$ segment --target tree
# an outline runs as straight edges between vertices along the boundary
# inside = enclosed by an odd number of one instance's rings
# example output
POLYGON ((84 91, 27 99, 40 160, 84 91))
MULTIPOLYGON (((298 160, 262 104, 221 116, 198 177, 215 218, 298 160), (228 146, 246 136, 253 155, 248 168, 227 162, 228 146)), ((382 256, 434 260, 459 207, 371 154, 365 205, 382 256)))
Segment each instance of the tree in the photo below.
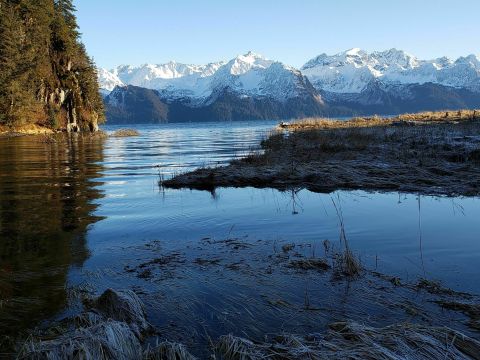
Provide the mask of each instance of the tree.
POLYGON ((0 124, 16 125, 26 122, 38 123, 46 126, 66 128, 67 122, 76 121, 76 115, 81 114, 81 119, 84 124, 79 124, 80 127, 93 129, 98 119, 103 119, 103 104, 98 88, 96 68, 79 39, 78 26, 75 15, 75 8, 71 0, 0 0, 0 124))

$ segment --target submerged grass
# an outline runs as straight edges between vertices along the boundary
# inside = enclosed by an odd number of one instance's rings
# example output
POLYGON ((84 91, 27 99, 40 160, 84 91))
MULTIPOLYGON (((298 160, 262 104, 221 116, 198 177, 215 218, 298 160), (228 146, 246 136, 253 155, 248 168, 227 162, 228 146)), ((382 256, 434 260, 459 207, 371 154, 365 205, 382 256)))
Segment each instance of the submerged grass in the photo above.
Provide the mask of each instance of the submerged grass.
POLYGON ((195 360, 196 358, 188 352, 187 348, 182 344, 170 342, 166 341, 159 344, 154 347, 150 347, 145 350, 144 355, 144 360, 195 360))
POLYGON ((325 271, 330 269, 331 268, 327 261, 323 259, 300 259, 296 260, 293 260, 289 262, 288 266, 289 268, 305 270, 314 270, 325 271))
MULTIPOLYGON (((251 304, 256 299, 249 294, 232 294, 230 300, 236 304, 229 308, 208 300, 201 295, 198 303, 192 302, 190 291, 183 297, 175 297, 173 308, 164 296, 155 311, 167 320, 173 311, 179 327, 180 336, 175 336, 176 326, 169 325, 160 330, 161 334, 177 341, 191 341, 190 335, 185 337, 185 323, 191 323, 192 329, 205 324, 197 316, 199 309, 208 308, 208 316, 221 316, 224 322, 217 325, 221 332, 214 335, 212 358, 207 344, 199 351, 201 358, 230 359, 359 359, 478 359, 480 345, 478 341, 449 328, 433 326, 432 317, 421 318, 428 311, 419 303, 412 306, 398 292, 409 291, 418 299, 418 292, 435 295, 427 302, 445 317, 441 310, 431 299, 440 300, 445 309, 463 312, 469 316, 477 307, 467 307, 467 301, 454 304, 460 297, 459 293, 442 289, 440 284, 423 280, 420 285, 404 286, 397 280, 373 281, 365 269, 357 279, 329 277, 328 271, 295 272, 288 269, 292 263, 306 270, 317 270, 325 265, 326 259, 302 258, 300 254, 291 252, 291 245, 272 254, 271 242, 264 242, 265 255, 257 247, 262 243, 249 239, 251 246, 245 246, 247 240, 232 239, 222 240, 205 238, 196 245, 208 247, 206 254, 202 249, 186 261, 176 263, 186 275, 202 266, 202 271, 208 271, 210 265, 217 265, 203 278, 210 278, 211 285, 222 283, 221 279, 228 279, 228 285, 232 286, 232 270, 224 271, 220 267, 234 260, 250 267, 251 271, 241 273, 241 279, 249 288, 258 289, 265 293, 258 300, 265 305, 252 310, 251 304), (365 318, 345 313, 343 307, 339 317, 329 304, 333 300, 327 292, 311 287, 311 280, 318 284, 324 281, 338 285, 344 283, 357 289, 351 294, 359 294, 368 305, 359 312, 367 311, 369 323, 374 323, 374 303, 380 300, 385 308, 402 308, 402 312, 409 312, 407 321, 419 321, 422 325, 404 324, 382 327, 370 327, 361 323, 365 318), (291 321, 285 333, 274 337, 266 336, 258 317, 260 311, 271 311, 278 321, 291 321), (307 280, 304 305, 299 302, 300 297, 290 298, 283 281, 298 283, 307 280), (264 271, 275 266, 274 272, 282 277, 276 277, 279 293, 271 292, 265 282, 273 273, 264 271), (301 328, 319 332, 309 335, 293 335, 301 328), (248 327, 239 316, 253 317, 253 329, 248 327), (308 327, 296 327, 307 318, 311 319, 308 327), (324 330, 328 322, 356 318, 334 323, 324 330), (403 288, 385 287, 388 282, 403 288), (220 336, 231 331, 236 335, 220 336), (225 322, 232 323, 225 331, 225 322), (221 277, 211 278, 214 272, 221 277), (237 336, 250 337, 256 341, 237 336)), ((101 297, 87 302, 87 311, 74 319, 74 330, 50 331, 47 336, 32 338, 22 348, 19 358, 48 359, 158 359, 191 360, 195 357, 181 343, 163 341, 142 350, 142 342, 148 329, 139 334, 135 329, 146 322, 142 301, 133 292, 108 290, 101 297), (124 358, 116 352, 126 352, 124 358)), ((334 250, 329 243, 324 242, 325 251, 334 257, 334 250)), ((405 319, 391 317, 389 323, 396 323, 405 319)), ((211 330, 206 325, 205 329, 210 341, 211 330)), ((166 284, 173 283, 160 283, 163 289, 171 289, 166 284)), ((303 244, 296 243, 295 249, 302 249, 303 244)), ((147 266, 156 267, 155 261, 150 261, 147 266)), ((352 299, 351 306, 362 307, 352 299)), ((217 289, 226 292, 220 284, 217 289)), ((190 346, 200 346, 193 341, 190 346)), ((148 252, 153 246, 146 246, 148 252)), ((386 310, 385 315, 393 314, 386 310)))

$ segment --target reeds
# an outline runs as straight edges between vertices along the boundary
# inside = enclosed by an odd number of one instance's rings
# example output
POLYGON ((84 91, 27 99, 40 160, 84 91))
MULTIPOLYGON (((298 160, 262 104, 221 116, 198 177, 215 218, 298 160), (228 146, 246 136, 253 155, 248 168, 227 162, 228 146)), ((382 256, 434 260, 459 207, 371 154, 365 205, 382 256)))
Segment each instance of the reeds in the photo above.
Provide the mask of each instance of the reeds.
POLYGON ((356 257, 351 250, 347 238, 345 228, 343 213, 340 202, 339 196, 337 196, 337 203, 332 197, 331 199, 336 212, 337 216, 339 220, 340 234, 340 243, 343 248, 342 252, 336 255, 335 260, 335 267, 337 272, 349 277, 355 277, 361 275, 362 267, 360 261, 356 257))

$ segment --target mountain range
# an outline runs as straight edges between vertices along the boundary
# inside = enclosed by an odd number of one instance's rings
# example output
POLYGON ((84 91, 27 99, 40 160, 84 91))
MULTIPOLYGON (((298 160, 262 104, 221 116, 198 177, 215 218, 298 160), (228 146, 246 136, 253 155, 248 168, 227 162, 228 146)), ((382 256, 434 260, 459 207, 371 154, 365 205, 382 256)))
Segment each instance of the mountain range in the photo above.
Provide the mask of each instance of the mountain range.
POLYGON ((268 59, 252 52, 237 57, 227 62, 220 62, 203 65, 190 65, 173 62, 158 65, 120 66, 112 70, 100 69, 98 73, 107 113, 107 119, 112 123, 143 123, 266 119, 288 119, 315 116, 338 116, 380 114, 391 114, 427 110, 474 108, 480 107, 480 61, 477 56, 471 55, 454 60, 444 57, 431 60, 421 60, 403 51, 394 49, 369 53, 359 49, 353 49, 331 56, 323 54, 308 61, 298 70, 281 62, 268 59))

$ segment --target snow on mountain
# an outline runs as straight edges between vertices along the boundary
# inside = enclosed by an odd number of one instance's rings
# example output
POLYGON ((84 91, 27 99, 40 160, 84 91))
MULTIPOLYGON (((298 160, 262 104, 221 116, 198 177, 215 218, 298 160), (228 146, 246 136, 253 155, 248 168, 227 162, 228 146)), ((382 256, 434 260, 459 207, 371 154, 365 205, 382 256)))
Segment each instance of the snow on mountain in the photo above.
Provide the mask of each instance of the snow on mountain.
POLYGON ((172 97, 183 97, 187 96, 196 97, 203 97, 209 95, 209 81, 207 79, 213 75, 223 64, 222 62, 198 66, 199 65, 189 65, 173 62, 174 61, 164 64, 154 65, 148 64, 137 67, 129 66, 121 66, 111 71, 114 74, 126 85, 132 85, 149 89, 160 90, 166 93, 170 93, 172 97))
POLYGON ((335 93, 361 93, 375 79, 387 84, 418 84, 433 83, 448 86, 476 90, 480 90, 480 62, 478 57, 472 55, 453 61, 445 57, 432 60, 421 60, 403 51, 394 49, 381 52, 368 53, 360 49, 353 49, 331 56, 323 54, 307 62, 301 69, 317 89, 335 93))
POLYGON ((163 99, 169 100, 188 99, 192 105, 201 104, 226 90, 248 97, 270 97, 281 101, 300 96, 307 91, 308 83, 306 76, 317 90, 335 94, 359 94, 368 89, 369 84, 380 82, 386 85, 402 85, 431 83, 480 92, 480 59, 474 55, 462 57, 454 61, 446 57, 430 60, 422 60, 401 50, 391 49, 386 51, 369 53, 357 48, 331 56, 322 54, 306 63, 300 71, 277 61, 270 60, 252 52, 237 57, 227 62, 218 62, 205 65, 190 65, 173 62, 158 65, 120 66, 110 71, 99 69, 99 79, 101 87, 105 92, 112 91, 117 86, 131 85, 159 91, 163 99))
POLYGON ((101 68, 99 69, 98 70, 98 76, 101 89, 110 92, 117 86, 124 86, 124 84, 119 78, 117 74, 113 71, 111 72, 107 70, 101 68))
POLYGON ((132 85, 160 91, 163 97, 169 99, 189 98, 199 102, 203 101, 226 89, 244 96, 261 96, 272 97, 278 100, 283 100, 297 96, 305 91, 305 79, 301 72, 284 64, 267 59, 261 55, 250 52, 244 55, 240 55, 228 62, 219 62, 206 65, 189 65, 172 62, 160 65, 145 65, 137 67, 127 66, 121 66, 110 71, 102 69, 99 73, 100 84, 102 89, 111 90, 117 85, 132 85))

